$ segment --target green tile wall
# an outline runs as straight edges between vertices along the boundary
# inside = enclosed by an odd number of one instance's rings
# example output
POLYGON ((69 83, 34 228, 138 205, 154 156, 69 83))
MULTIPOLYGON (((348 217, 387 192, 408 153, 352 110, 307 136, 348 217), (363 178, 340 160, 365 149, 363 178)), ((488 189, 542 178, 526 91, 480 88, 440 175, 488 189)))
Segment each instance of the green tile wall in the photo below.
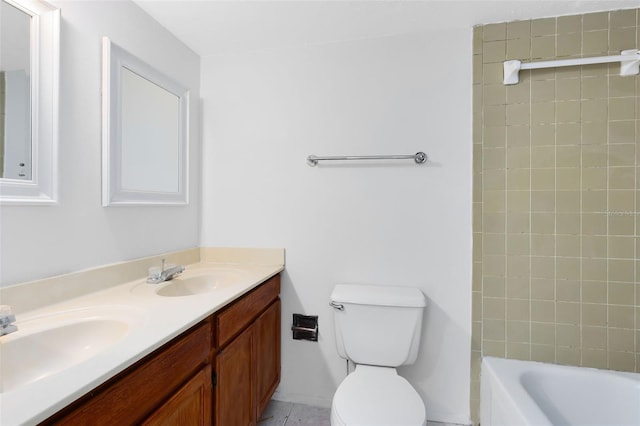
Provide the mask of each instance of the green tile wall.
POLYGON ((478 420, 480 357, 485 355, 627 371, 640 371, 640 129, 640 84, 637 76, 619 77, 619 63, 521 71, 519 85, 502 85, 502 62, 509 59, 531 61, 619 54, 620 50, 640 47, 640 13, 635 9, 590 14, 485 25, 474 28, 473 55, 474 120, 473 129, 474 173, 473 201, 474 258, 471 415, 478 420))

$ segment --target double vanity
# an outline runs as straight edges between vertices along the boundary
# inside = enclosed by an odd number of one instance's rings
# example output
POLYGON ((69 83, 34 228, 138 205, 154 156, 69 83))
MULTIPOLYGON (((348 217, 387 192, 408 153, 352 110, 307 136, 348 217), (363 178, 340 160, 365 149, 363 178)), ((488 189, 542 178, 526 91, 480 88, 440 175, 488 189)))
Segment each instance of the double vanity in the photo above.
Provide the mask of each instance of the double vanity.
POLYGON ((151 284, 140 278, 24 312, 16 312, 18 331, 0 337, 0 424, 8 426, 22 424, 212 424, 220 425, 256 424, 280 381, 280 275, 284 262, 254 262, 248 259, 245 263, 203 260, 187 266, 185 272, 169 281, 151 284))

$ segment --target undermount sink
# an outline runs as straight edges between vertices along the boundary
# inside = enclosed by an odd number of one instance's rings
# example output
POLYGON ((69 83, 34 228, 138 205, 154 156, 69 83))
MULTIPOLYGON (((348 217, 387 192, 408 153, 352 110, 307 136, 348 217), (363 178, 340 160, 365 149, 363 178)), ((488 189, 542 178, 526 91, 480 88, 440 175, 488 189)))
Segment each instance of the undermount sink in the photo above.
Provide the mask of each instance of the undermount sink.
POLYGON ((3 337, 0 341, 0 392, 5 393, 45 378, 94 357, 123 339, 129 332, 139 317, 128 310, 117 308, 112 310, 88 309, 77 310, 41 317, 18 324, 18 331, 3 337))
POLYGON ((223 269, 214 269, 201 272, 195 275, 180 276, 165 284, 156 291, 156 294, 167 297, 178 297, 202 294, 210 292, 214 290, 232 286, 240 282, 248 274, 244 271, 239 269, 229 268, 223 269))

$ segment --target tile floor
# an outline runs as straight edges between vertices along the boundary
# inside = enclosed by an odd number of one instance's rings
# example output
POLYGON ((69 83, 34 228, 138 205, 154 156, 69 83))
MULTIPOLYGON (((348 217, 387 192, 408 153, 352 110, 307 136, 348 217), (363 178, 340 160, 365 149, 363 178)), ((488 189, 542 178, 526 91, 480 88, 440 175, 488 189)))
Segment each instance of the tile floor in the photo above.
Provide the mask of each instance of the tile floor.
POLYGON ((272 400, 258 423, 259 426, 291 426, 295 425, 304 426, 330 426, 330 408, 324 408, 286 402, 272 400))
MULTIPOLYGON (((291 426, 295 425, 304 426, 330 426, 330 408, 325 408, 287 402, 272 400, 259 421, 257 426, 291 426)), ((428 422, 426 426, 460 426, 446 423, 432 422, 428 422)))

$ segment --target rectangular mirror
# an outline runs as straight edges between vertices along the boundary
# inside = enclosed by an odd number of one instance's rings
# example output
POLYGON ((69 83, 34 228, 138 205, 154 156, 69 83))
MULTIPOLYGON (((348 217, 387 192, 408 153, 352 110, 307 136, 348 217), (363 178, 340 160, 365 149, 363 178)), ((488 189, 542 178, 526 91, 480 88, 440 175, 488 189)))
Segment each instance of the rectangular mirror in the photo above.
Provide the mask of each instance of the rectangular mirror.
POLYGON ((189 94, 188 90, 104 37, 103 46, 103 205, 183 205, 188 203, 188 112, 189 94))
POLYGON ((0 1, 0 115, 2 119, 0 126, 0 177, 10 179, 31 180, 31 142, 32 138, 31 123, 31 27, 32 15, 5 1, 0 1))
POLYGON ((60 10, 40 0, 0 0, 0 204, 49 204, 57 202, 57 168, 56 157, 57 151, 59 44, 60 10))

